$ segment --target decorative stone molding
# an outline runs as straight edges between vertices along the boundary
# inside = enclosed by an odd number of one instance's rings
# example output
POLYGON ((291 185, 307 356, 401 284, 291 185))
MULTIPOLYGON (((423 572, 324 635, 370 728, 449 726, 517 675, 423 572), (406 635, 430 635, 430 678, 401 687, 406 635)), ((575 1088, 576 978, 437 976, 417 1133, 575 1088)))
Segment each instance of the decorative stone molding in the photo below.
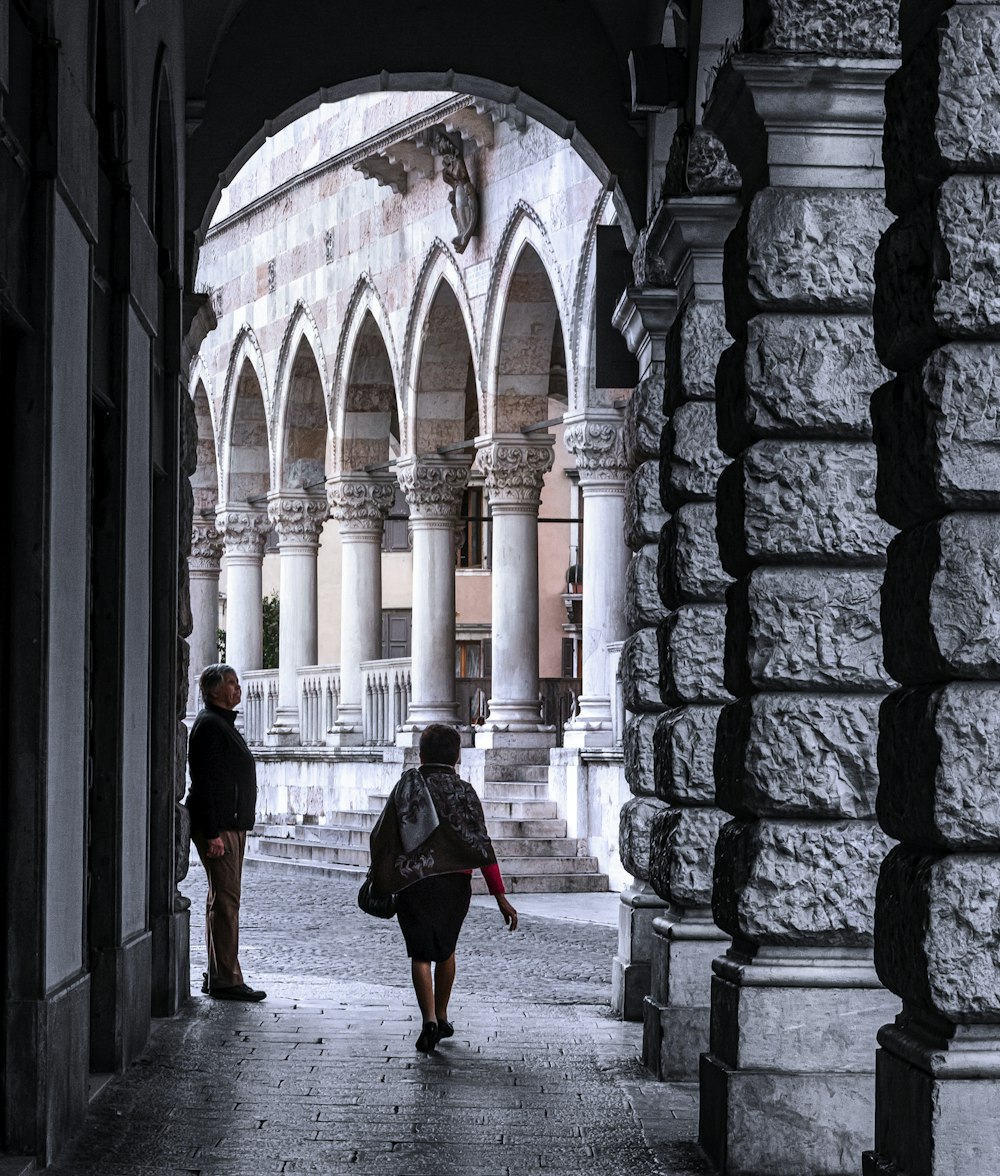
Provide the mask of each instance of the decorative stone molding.
POLYGON ((282 494, 268 501, 268 515, 278 535, 281 545, 316 546, 329 512, 325 498, 314 495, 282 494))
POLYGON ((563 438, 567 449, 575 456, 582 487, 591 484, 616 484, 623 490, 628 471, 624 448, 624 434, 622 421, 618 417, 610 419, 598 418, 568 420, 563 438))
POLYGON ((507 508, 537 510, 545 475, 552 468, 554 439, 527 440, 522 437, 510 436, 489 441, 478 450, 477 461, 484 475, 486 488, 492 510, 507 508))
POLYGON ((385 518, 394 500, 394 487, 390 481, 371 478, 343 478, 328 487, 329 516, 338 522, 341 534, 358 534, 369 533, 379 537, 382 532, 385 518))
POLYGON ((404 459, 395 466, 397 479, 410 507, 412 520, 439 520, 452 525, 458 516, 469 476, 469 467, 463 462, 457 462, 442 458, 421 456, 404 459))
POLYGON ((246 507, 242 509, 221 508, 216 514, 215 527, 223 538, 226 556, 238 555, 262 557, 265 543, 272 526, 266 512, 246 507))
POLYGON ((191 548, 188 563, 189 570, 193 572, 218 572, 223 548, 223 540, 214 523, 206 521, 194 522, 192 529, 191 548))

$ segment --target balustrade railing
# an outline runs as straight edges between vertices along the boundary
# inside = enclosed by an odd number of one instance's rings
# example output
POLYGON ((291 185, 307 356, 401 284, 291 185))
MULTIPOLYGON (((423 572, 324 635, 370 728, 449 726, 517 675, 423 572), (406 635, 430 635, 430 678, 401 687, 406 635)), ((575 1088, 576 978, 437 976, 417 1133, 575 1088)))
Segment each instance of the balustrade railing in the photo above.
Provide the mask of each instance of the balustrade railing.
POLYGON ((302 667, 297 670, 297 692, 299 711, 300 741, 303 746, 325 746, 326 736, 338 719, 341 681, 340 667, 336 665, 302 667))
POLYGON ((364 744, 369 747, 394 744, 397 730, 406 720, 412 693, 411 678, 411 658, 378 660, 361 663, 362 685, 362 723, 364 744))
POLYGON ((624 700, 624 693, 620 673, 620 662, 624 642, 608 643, 608 670, 610 689, 612 733, 614 747, 621 747, 627 718, 624 700))
POLYGON ((263 745, 266 733, 274 723, 278 697, 278 670, 259 670, 244 673, 242 678, 243 692, 243 729, 244 737, 248 745, 263 745))

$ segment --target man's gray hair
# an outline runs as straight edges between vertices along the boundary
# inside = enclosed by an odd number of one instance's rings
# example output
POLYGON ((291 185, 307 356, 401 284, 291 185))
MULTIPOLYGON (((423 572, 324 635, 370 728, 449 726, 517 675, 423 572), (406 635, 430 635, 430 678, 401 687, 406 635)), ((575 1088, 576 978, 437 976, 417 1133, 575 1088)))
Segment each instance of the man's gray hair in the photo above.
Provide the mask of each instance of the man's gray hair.
POLYGON ((206 703, 211 702, 214 694, 227 673, 236 673, 235 668, 225 663, 213 663, 204 668, 199 679, 199 688, 202 699, 206 703))

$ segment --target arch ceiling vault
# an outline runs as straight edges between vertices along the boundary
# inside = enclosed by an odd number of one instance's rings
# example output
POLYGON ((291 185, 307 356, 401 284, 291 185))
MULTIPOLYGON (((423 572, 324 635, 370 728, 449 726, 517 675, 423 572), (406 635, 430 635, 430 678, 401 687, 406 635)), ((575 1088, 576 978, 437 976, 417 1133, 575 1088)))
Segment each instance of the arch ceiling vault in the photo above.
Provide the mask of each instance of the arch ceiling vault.
POLYGON ((186 224, 189 236, 188 272, 192 274, 197 249, 222 186, 269 135, 320 103, 374 90, 458 90, 512 104, 569 140, 603 180, 612 180, 618 211, 626 228, 644 222, 645 144, 627 116, 627 52, 645 39, 652 8, 663 8, 662 0, 625 4, 614 0, 511 0, 503 6, 502 30, 469 18, 469 7, 458 0, 428 0, 418 5, 399 0, 382 0, 374 7, 330 4, 328 0, 293 0, 277 22, 272 0, 186 0, 187 127, 186 224))

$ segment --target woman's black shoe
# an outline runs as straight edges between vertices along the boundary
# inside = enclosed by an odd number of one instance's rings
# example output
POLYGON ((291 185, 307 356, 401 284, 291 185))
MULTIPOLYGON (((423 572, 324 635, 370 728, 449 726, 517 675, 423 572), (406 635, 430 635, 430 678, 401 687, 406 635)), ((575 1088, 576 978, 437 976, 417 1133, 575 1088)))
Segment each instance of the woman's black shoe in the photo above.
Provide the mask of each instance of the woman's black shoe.
POLYGON ((433 1052, 437 1043, 441 1036, 438 1023, 436 1022, 428 1022, 423 1025, 422 1030, 416 1042, 416 1049, 421 1052, 426 1053, 433 1052))
POLYGON ((454 1034, 454 1027, 452 1023, 446 1020, 439 1019, 437 1023, 438 1029, 438 1038, 441 1039, 451 1038, 454 1034))

